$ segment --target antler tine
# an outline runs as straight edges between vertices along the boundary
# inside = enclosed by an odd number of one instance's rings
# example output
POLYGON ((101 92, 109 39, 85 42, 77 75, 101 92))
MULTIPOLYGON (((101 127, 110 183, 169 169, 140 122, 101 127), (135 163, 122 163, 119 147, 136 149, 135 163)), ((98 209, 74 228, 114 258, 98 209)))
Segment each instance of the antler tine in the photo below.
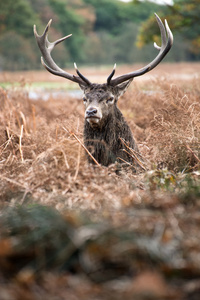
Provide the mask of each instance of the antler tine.
POLYGON ((161 37, 162 44, 159 46, 155 43, 154 42, 154 47, 159 50, 160 50, 158 54, 154 60, 144 67, 140 69, 133 72, 122 75, 114 79, 110 80, 110 85, 115 86, 123 82, 135 77, 140 76, 148 72, 154 68, 159 64, 169 51, 171 49, 173 42, 173 35, 170 29, 166 20, 165 21, 165 27, 163 24, 161 20, 157 14, 155 14, 158 25, 160 29, 161 37), (167 31, 167 36, 166 34, 167 31))
POLYGON ((165 25, 168 37, 169 48, 170 47, 171 49, 173 42, 173 35, 168 24, 167 20, 165 18, 165 25))
POLYGON ((55 46, 55 43, 50 43, 48 39, 48 31, 52 22, 52 18, 48 23, 42 35, 37 34, 36 25, 34 25, 34 34, 39 48, 45 60, 48 64, 50 68, 61 71, 61 70, 56 64, 53 60, 50 55, 51 52, 55 46))
POLYGON ((42 65, 51 73, 55 75, 63 77, 77 83, 82 84, 88 84, 89 81, 85 80, 81 77, 76 76, 71 74, 67 72, 62 69, 56 64, 51 56, 51 53, 55 46, 66 39, 71 36, 71 34, 59 39, 54 42, 49 42, 48 37, 48 31, 50 27, 52 20, 52 18, 48 23, 42 35, 37 34, 36 25, 34 25, 34 34, 39 48, 42 54, 41 61, 42 65), (46 63, 44 61, 45 59, 46 63))
POLYGON ((78 75, 87 85, 91 85, 91 82, 82 74, 80 72, 78 69, 78 68, 75 62, 74 61, 74 66, 76 71, 78 75))
POLYGON ((107 85, 110 85, 110 82, 115 73, 116 69, 116 64, 115 62, 113 69, 111 73, 108 77, 107 80, 107 85))
POLYGON ((167 41, 166 33, 165 28, 161 20, 157 14, 155 12, 156 19, 160 30, 161 36, 161 42, 162 40, 161 45, 163 46, 159 47, 161 46, 158 46, 154 41, 154 46, 155 48, 160 49, 162 48, 160 47, 164 46, 163 47, 166 45, 167 41), (155 46, 156 44, 156 47, 155 46))

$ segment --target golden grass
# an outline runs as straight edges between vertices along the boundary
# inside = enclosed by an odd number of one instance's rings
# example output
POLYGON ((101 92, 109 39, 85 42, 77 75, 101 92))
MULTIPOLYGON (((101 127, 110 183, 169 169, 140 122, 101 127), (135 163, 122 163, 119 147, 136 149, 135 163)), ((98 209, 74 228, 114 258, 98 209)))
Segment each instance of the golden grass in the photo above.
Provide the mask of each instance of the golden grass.
MULTIPOLYGON (((99 165, 93 167, 88 164, 85 155, 85 151, 82 147, 84 110, 82 101, 66 96, 66 99, 51 99, 47 102, 40 100, 34 102, 29 99, 25 89, 17 88, 6 90, 0 89, 0 150, 1 206, 6 205, 7 198, 13 203, 35 201, 54 206, 59 209, 76 208, 93 209, 105 207, 109 208, 113 207, 120 208, 127 196, 136 192, 140 194, 141 189, 146 189, 143 178, 144 174, 133 175, 130 170, 120 171, 120 175, 115 172, 115 166, 105 168, 99 165)), ((175 173, 198 170, 200 161, 200 127, 199 117, 200 111, 200 104, 199 100, 200 90, 197 78, 186 82, 180 80, 176 85, 170 79, 164 78, 160 79, 156 78, 145 82, 145 91, 143 82, 135 83, 120 101, 119 106, 131 127, 145 161, 145 167, 149 170, 166 168, 175 173)))
MULTIPOLYGON (((103 167, 97 164, 93 166, 88 164, 82 143, 83 138, 84 107, 81 99, 52 97, 47 101, 31 101, 25 88, 0 89, 0 181, 1 237, 0 242, 1 270, 7 270, 9 277, 15 280, 6 280, 2 274, 3 282, 0 291, 10 299, 54 299, 54 295, 59 295, 60 299, 134 299, 146 299, 145 295, 153 294, 152 299, 191 299, 192 295, 199 295, 200 254, 199 211, 200 187, 200 90, 198 78, 175 80, 167 76, 140 81, 135 81, 118 104, 133 132, 145 161, 138 161, 144 170, 135 174, 128 169, 119 169, 114 165, 103 167), (41 263, 43 258, 50 262, 49 246, 54 239, 62 244, 62 222, 65 222, 66 229, 70 242, 64 249, 68 259, 76 269, 76 276, 72 275, 67 267, 64 273, 55 273, 56 266, 48 273, 42 268, 36 271, 23 258, 36 259, 36 265, 41 263), (96 233, 96 239, 83 240, 78 246, 74 241, 91 232, 92 227, 96 233), (34 240, 35 253, 30 246, 23 247, 29 237, 34 240), (92 282, 98 276, 107 283, 97 285, 92 282), (37 208, 36 203, 55 208, 52 212, 42 206, 37 208), (14 207, 9 218, 4 208, 14 207), (71 252, 71 243, 76 247, 77 258, 71 252), (120 270, 116 266, 123 266, 125 276, 120 277, 120 270), (90 275, 84 268, 85 264, 93 269, 90 275), (43 232, 48 232, 47 239, 40 239, 43 232), (16 246, 16 241, 22 248, 21 253, 16 246), (109 274, 114 275, 115 281, 110 280, 109 274), (134 272, 129 275, 127 265, 134 272), (18 263, 26 264, 22 269, 18 263), (42 247, 49 250, 41 251, 42 247), (57 214, 56 209, 62 213, 57 214)), ((61 247, 55 242, 55 251, 51 253, 56 260, 59 255, 61 247)))

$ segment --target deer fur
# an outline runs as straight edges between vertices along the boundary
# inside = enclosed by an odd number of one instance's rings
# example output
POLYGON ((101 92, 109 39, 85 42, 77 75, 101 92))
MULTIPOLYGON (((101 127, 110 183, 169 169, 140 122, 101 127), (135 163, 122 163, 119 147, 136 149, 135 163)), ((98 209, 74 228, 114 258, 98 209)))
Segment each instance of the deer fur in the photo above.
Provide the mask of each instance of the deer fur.
MULTIPOLYGON (((117 106, 118 99, 126 90, 132 80, 132 79, 127 82, 114 87, 103 84, 93 84, 85 89, 85 86, 81 87, 84 91, 84 100, 86 107, 84 127, 84 144, 96 160, 102 165, 107 166, 116 162, 123 163, 125 162, 133 164, 133 159, 131 155, 127 153, 127 149, 124 144, 138 152, 138 148, 130 128, 125 120, 123 115, 117 106), (100 121, 96 122, 87 120, 87 107, 94 107, 98 110, 101 109, 102 113, 102 117, 100 121), (112 101, 108 102, 110 98, 112 101)), ((93 163, 93 161, 88 154, 88 160, 93 163)))

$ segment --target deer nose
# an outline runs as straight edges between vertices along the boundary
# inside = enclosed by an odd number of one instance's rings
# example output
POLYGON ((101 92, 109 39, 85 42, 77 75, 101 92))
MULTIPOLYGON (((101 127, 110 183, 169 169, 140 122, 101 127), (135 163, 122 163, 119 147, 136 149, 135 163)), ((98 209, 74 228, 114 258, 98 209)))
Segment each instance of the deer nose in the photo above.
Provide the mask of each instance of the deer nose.
POLYGON ((90 107, 86 112, 86 116, 88 117, 92 117, 93 116, 97 113, 97 109, 92 107, 90 107))

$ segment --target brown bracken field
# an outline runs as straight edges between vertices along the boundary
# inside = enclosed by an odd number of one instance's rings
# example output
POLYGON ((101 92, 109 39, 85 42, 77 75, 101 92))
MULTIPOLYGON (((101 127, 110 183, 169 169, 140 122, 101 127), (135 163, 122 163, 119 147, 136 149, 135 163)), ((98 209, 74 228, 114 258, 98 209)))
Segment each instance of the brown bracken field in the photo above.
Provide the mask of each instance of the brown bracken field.
MULTIPOLYGON (((143 168, 134 173, 129 168, 121 169, 115 164, 107 167, 89 165, 82 144, 83 138, 84 107, 79 95, 75 97, 65 89, 65 84, 70 90, 78 87, 62 79, 49 74, 45 71, 32 72, 0 73, 0 154, 0 300, 8 300, 75 300, 79 299, 88 300, 119 300, 124 299, 149 300, 154 299, 195 300, 200 299, 200 132, 200 64, 163 64, 147 75, 135 79, 129 89, 119 101, 119 106, 132 130, 144 159, 143 168), (36 92, 37 100, 32 99, 31 92, 36 92), (48 102, 42 99, 48 94, 48 102)), ((105 80, 109 69, 83 68, 82 72, 89 75, 90 80, 101 82, 105 80)), ((118 74, 129 71, 130 67, 124 66, 118 68, 118 74)))

